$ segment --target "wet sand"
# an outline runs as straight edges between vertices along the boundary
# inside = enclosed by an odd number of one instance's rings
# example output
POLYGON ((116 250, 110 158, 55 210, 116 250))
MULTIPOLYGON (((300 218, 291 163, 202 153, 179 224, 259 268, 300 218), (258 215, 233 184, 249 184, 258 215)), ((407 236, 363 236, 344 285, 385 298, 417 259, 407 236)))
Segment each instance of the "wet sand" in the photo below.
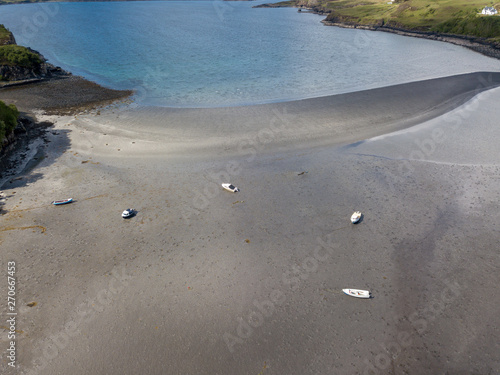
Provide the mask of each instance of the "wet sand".
POLYGON ((38 82, 9 86, 0 89, 0 100, 7 101, 11 104, 13 104, 22 112, 30 112, 34 110, 39 109, 49 114, 68 115, 103 106, 103 105, 125 99, 133 94, 131 90, 116 90, 107 88, 78 76, 71 76, 49 79, 38 82))
POLYGON ((164 109, 111 107, 100 113, 56 118, 42 159, 33 169, 1 187, 6 197, 1 225, 1 262, 16 261, 18 282, 18 370, 12 371, 2 356, 2 374, 282 374, 495 373, 500 370, 499 351, 498 283, 500 226, 498 128, 499 74, 480 73, 427 81, 344 95, 260 106, 211 109, 164 109), (370 289, 374 298, 364 301, 343 295, 341 288, 370 289), (232 182, 242 190, 234 195, 219 187, 221 182, 232 182), (349 216, 357 209, 365 214, 360 224, 350 225, 349 216), (135 217, 124 221, 119 214, 128 206, 138 210, 135 217), (72 196, 76 202, 58 208, 49 202, 72 196))

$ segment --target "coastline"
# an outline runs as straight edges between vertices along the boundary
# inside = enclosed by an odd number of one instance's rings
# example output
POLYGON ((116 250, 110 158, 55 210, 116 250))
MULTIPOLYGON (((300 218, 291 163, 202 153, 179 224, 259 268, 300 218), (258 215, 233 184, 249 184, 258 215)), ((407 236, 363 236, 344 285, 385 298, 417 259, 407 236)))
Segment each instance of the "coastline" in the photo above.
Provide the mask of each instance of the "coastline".
POLYGON ((500 322, 495 304, 500 296, 496 283, 498 228, 498 127, 499 73, 474 73, 322 98, 256 106, 207 109, 165 109, 109 107, 103 111, 72 116, 45 116, 40 118, 54 123, 37 165, 3 186, 1 253, 18 264, 20 328, 16 339, 21 373, 54 374, 192 373, 209 374, 257 373, 268 367, 278 374, 385 373, 389 365, 408 373, 465 372, 493 373, 500 368, 496 353, 500 322), (341 288, 369 289, 375 298, 363 302, 341 294, 341 288), (348 219, 355 209, 364 212, 363 222, 354 226, 348 219), (235 194, 223 191, 220 182, 232 182, 242 190, 235 194), (137 209, 137 216, 124 221, 119 214, 128 207, 137 209), (75 203, 53 207, 51 200, 73 197, 75 203))
POLYGON ((82 111, 104 106, 112 103, 116 101, 124 100, 134 93, 130 90, 119 90, 111 89, 101 86, 96 83, 77 76, 69 75, 68 76, 43 79, 37 81, 23 82, 17 84, 13 84, 0 88, 0 100, 6 101, 15 105, 20 111, 30 113, 34 111, 40 110, 48 114, 70 115, 78 113, 82 111))
MULTIPOLYGON (((78 77, 57 79, 0 89, 0 99, 15 103, 25 115, 35 115, 40 123, 30 123, 38 140, 24 142, 12 176, 0 176, 0 263, 16 262, 18 327, 15 333, 17 373, 42 375, 131 374, 354 374, 497 373, 500 369, 498 300, 499 189, 500 155, 498 151, 500 86, 500 72, 476 72, 324 97, 249 106, 216 108, 165 108, 128 105, 129 92, 110 90, 78 77), (353 299, 340 292, 344 288, 369 289, 374 297, 368 300, 353 299), (232 182, 242 190, 234 195, 222 190, 221 182, 232 182), (362 222, 353 226, 348 219, 355 209, 363 212, 362 222), (120 215, 125 208, 134 208, 137 215, 125 221, 120 215), (72 197, 72 204, 55 206, 49 202, 72 197)), ((13 372, 3 360, 0 373, 13 372)), ((7 283, 2 283, 0 293, 7 295, 7 283)), ((3 338, 13 331, 1 326, 3 338)))
MULTIPOLYGON (((483 55, 494 58, 500 59, 500 43, 490 42, 484 38, 472 36, 455 34, 450 34, 400 28, 383 24, 383 22, 376 24, 363 24, 351 21, 345 21, 340 18, 333 21, 327 21, 326 18, 320 22, 327 26, 334 26, 344 28, 353 28, 371 31, 379 31, 392 33, 403 36, 413 37, 441 41, 465 47, 483 55)), ((313 7, 299 6, 276 3, 271 3, 254 6, 254 8, 297 8, 299 12, 305 11, 306 12, 325 16, 330 13, 318 7, 313 7)))
POLYGON ((322 23, 327 26, 333 26, 345 28, 354 28, 372 31, 379 31, 392 33, 403 36, 413 37, 439 41, 445 42, 461 46, 472 50, 483 55, 497 59, 500 59, 500 45, 497 43, 490 43, 483 38, 454 34, 446 34, 405 29, 382 25, 366 25, 347 22, 334 22, 323 20, 322 23))
POLYGON ((106 88, 80 77, 67 74, 48 78, 41 78, 6 84, 0 88, 0 100, 16 105, 20 113, 19 123, 14 132, 9 138, 0 152, 0 186, 7 181, 28 170, 36 164, 36 160, 43 159, 44 149, 47 145, 47 133, 53 124, 52 122, 43 120, 44 116, 50 115, 65 116, 75 116, 80 113, 96 110, 115 103, 119 103, 126 100, 133 92, 106 88))

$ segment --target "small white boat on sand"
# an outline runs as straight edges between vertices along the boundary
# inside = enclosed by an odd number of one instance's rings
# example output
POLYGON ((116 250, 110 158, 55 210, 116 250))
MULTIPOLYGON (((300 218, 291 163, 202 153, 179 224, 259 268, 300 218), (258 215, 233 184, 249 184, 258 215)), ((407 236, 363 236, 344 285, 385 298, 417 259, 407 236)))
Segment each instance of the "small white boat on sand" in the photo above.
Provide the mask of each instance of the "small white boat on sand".
POLYGON ((73 199, 72 198, 68 198, 68 199, 53 201, 52 204, 55 205, 61 205, 73 202, 73 199))
POLYGON ((370 292, 365 290, 351 289, 342 289, 343 292, 348 295, 353 297, 360 298, 370 298, 370 292))
POLYGON ((359 219, 360 221, 362 215, 360 211, 357 211, 353 213, 351 217, 351 222, 354 224, 358 222, 359 222, 359 219))
POLYGON ((233 192, 238 192, 239 190, 240 189, 231 184, 227 183, 223 183, 222 186, 225 189, 229 191, 235 193, 233 192))
POLYGON ((134 210, 132 209, 127 209, 122 212, 122 218, 129 218, 133 216, 134 214, 134 210))

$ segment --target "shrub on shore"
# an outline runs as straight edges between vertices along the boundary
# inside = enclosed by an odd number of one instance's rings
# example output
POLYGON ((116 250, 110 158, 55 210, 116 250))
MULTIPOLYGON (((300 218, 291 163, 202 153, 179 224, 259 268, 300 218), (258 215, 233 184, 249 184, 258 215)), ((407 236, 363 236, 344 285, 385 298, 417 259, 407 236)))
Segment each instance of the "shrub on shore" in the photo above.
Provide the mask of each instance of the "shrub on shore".
POLYGON ((0 148, 1 150, 5 137, 13 131, 17 124, 18 116, 19 118, 19 111, 14 104, 8 105, 1 101, 0 102, 0 148))
POLYGON ((35 68, 41 64, 42 60, 38 54, 34 53, 27 48, 22 46, 14 45, 6 45, 4 46, 0 46, 0 65, 19 66, 32 69, 35 68))

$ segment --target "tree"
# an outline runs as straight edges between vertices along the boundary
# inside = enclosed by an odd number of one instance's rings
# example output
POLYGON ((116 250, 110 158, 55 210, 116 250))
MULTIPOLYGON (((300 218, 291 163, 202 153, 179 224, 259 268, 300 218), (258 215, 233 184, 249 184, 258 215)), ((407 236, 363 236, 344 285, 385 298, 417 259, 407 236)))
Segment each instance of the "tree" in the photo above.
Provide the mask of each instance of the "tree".
POLYGON ((19 116, 19 112, 15 105, 12 104, 7 106, 4 102, 0 101, 0 149, 6 136, 7 136, 13 131, 17 124, 17 121, 19 116))

